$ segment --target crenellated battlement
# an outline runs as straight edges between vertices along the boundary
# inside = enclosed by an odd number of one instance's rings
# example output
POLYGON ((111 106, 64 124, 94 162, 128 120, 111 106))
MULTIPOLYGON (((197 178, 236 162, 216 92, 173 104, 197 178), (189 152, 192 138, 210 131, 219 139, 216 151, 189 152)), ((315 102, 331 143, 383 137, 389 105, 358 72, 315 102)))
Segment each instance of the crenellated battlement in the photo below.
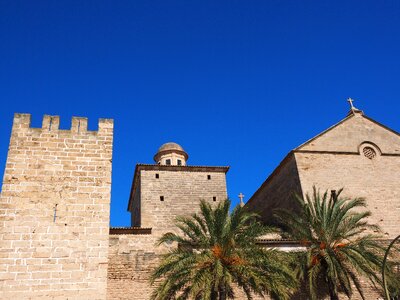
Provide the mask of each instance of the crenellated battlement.
POLYGON ((25 299, 31 297, 37 299, 50 299, 59 298, 61 288, 63 298, 74 299, 106 299, 108 249, 113 135, 113 120, 100 118, 97 131, 88 131, 88 118, 73 117, 70 130, 59 129, 60 121, 59 116, 44 115, 41 128, 31 128, 31 114, 15 114, 13 124, 0 198, 0 246, 3 255, 7 260, 0 269, 0 299, 25 299))
POLYGON ((88 134, 111 135, 113 130, 113 119, 106 119, 100 118, 98 122, 98 131, 88 131, 88 119, 84 117, 72 117, 71 126, 70 130, 63 130, 59 129, 60 121, 60 117, 58 116, 44 115, 42 121, 42 127, 40 128, 31 127, 31 114, 16 113, 14 116, 13 125, 13 131, 28 130, 32 130, 44 132, 48 131, 53 133, 58 131, 63 133, 80 134, 88 134))

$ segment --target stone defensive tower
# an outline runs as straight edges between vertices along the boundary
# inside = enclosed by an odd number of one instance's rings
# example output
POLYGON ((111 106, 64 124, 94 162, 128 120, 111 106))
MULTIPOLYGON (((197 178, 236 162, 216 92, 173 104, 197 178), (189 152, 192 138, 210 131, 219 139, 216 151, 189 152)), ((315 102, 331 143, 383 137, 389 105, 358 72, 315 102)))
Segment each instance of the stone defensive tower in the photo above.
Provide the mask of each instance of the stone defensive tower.
POLYGON ((0 201, 0 261, 0 299, 105 299, 107 283, 107 266, 108 256, 112 148, 113 136, 113 120, 100 119, 98 131, 87 131, 87 118, 73 118, 71 130, 59 130, 59 116, 44 116, 42 128, 30 128, 30 114, 16 114, 14 118, 0 201))
POLYGON ((181 146, 175 143, 166 143, 160 147, 154 158, 157 164, 153 165, 138 164, 136 167, 128 208, 131 213, 132 226, 137 227, 141 227, 152 228, 154 234, 160 235, 165 232, 175 230, 174 219, 177 216, 190 215, 199 210, 199 203, 201 199, 216 203, 227 199, 226 178, 227 167, 193 166, 186 166, 188 155, 181 146))
POLYGON ((132 228, 111 228, 108 279, 108 291, 107 298, 112 299, 126 299, 145 300, 149 299, 152 289, 149 284, 149 277, 150 273, 158 261, 160 255, 176 245, 169 245, 157 247, 156 242, 163 233, 177 231, 174 220, 177 216, 188 216, 199 211, 199 205, 201 198, 215 205, 227 198, 226 173, 230 167, 196 166, 190 166, 186 164, 188 155, 181 146, 175 143, 166 143, 160 147, 154 158, 156 164, 137 164, 135 171, 128 207, 132 217, 132 228))

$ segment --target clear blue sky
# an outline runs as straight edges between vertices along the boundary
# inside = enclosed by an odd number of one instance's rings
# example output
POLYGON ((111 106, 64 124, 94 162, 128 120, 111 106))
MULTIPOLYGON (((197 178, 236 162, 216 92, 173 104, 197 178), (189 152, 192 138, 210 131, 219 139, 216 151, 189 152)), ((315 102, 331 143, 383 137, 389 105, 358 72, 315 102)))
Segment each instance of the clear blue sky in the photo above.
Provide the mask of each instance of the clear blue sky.
POLYGON ((129 216, 126 209, 135 163, 152 163, 152 157, 161 144, 172 140, 181 144, 190 155, 189 165, 231 165, 227 178, 229 196, 237 203, 237 193, 243 192, 248 200, 288 151, 345 117, 348 110, 347 97, 356 98, 355 104, 369 116, 399 132, 400 124, 400 1, 394 1, 190 1, 32 1, 0 0, 0 168, 2 177, 14 112, 32 113, 33 126, 40 127, 42 114, 60 115, 62 128, 69 128, 72 115, 89 117, 89 127, 96 130, 97 118, 115 118, 111 222, 113 226, 129 225, 129 216))

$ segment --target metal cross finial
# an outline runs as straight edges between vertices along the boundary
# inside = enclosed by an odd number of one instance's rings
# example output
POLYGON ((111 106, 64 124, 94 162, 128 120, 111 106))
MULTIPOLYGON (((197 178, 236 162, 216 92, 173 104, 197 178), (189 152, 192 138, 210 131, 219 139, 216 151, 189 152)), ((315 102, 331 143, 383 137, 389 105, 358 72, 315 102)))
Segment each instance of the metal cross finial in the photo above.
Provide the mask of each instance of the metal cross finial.
POLYGON ((347 102, 349 102, 351 110, 355 109, 354 104, 353 106, 353 102, 356 101, 351 98, 349 98, 348 97, 347 102))
POLYGON ((238 196, 240 200, 240 206, 243 207, 244 205, 243 198, 245 197, 244 194, 240 193, 239 194, 238 196))

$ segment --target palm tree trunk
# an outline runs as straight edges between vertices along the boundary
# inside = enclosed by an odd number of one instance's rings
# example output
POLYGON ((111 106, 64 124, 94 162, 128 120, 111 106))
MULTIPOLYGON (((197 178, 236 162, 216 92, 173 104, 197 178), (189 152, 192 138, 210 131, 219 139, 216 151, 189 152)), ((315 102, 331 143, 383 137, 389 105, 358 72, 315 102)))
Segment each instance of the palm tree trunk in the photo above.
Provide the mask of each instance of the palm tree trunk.
POLYGON ((332 281, 328 279, 328 287, 330 298, 332 300, 339 300, 339 298, 334 288, 334 285, 332 281))
POLYGON ((226 290, 224 286, 222 286, 221 288, 220 286, 219 295, 219 300, 226 300, 226 290))
POLYGON ((218 292, 217 292, 213 289, 211 293, 211 295, 210 299, 213 300, 218 300, 218 292))

